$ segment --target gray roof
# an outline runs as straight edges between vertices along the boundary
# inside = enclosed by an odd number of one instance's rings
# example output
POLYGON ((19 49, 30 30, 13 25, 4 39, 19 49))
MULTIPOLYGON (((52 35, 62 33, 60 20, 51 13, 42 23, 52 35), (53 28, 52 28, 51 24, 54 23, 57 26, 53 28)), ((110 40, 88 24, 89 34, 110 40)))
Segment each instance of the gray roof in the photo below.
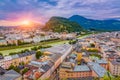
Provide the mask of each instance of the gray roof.
POLYGON ((86 65, 78 65, 74 67, 74 71, 90 71, 90 68, 86 65))
POLYGON ((16 54, 11 56, 12 58, 13 59, 18 58, 20 57, 16 54))
POLYGON ((49 48, 48 48, 44 50, 52 53, 60 54, 64 54, 66 51, 67 50, 72 46, 68 44, 61 44, 63 45, 59 45, 49 48))
POLYGON ((51 61, 55 61, 58 60, 61 56, 61 54, 53 54, 49 57, 53 60, 51 61))
POLYGON ((4 57, 0 55, 0 60, 3 59, 4 59, 4 57))
POLYGON ((33 51, 29 51, 31 52, 27 52, 19 54, 18 55, 19 57, 23 57, 34 54, 37 52, 33 51))
POLYGON ((98 76, 99 77, 103 77, 106 73, 108 71, 97 63, 93 62, 89 62, 88 64, 94 71, 98 76))
POLYGON ((119 62, 115 60, 114 60, 110 62, 114 65, 120 65, 120 62, 119 62))
POLYGON ((1 80, 14 80, 22 75, 13 70, 10 70, 8 71, 3 75, 0 77, 1 80))
POLYGON ((0 75, 4 74, 6 71, 6 70, 1 67, 0 68, 0 75))
POLYGON ((61 68, 73 69, 72 68, 72 64, 69 62, 63 62, 61 66, 61 68))
POLYGON ((8 42, 5 40, 0 40, 0 42, 8 42))
POLYGON ((41 68, 43 70, 46 72, 52 67, 47 64, 44 65, 42 65, 41 68))
POLYGON ((107 64, 108 62, 107 61, 103 59, 99 60, 97 58, 96 62, 100 64, 107 64))
POLYGON ((70 54, 71 59, 72 58, 76 58, 77 56, 77 55, 73 53, 74 54, 70 54))
POLYGON ((50 61, 41 62, 35 61, 31 61, 30 65, 39 67, 41 69, 45 71, 45 72, 50 69, 53 65, 54 63, 50 61))

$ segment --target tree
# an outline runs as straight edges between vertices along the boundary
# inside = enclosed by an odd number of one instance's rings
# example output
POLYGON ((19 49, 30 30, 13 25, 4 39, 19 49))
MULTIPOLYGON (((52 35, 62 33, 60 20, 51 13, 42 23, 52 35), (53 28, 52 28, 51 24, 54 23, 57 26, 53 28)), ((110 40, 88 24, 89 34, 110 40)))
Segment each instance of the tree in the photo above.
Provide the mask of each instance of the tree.
MULTIPOLYGON (((103 76, 103 80, 115 80, 111 74, 109 73, 111 72, 105 72, 107 73, 103 76)), ((118 78, 118 80, 119 80, 119 79, 118 78)))
POLYGON ((95 78, 92 80, 101 80, 97 77, 93 77, 95 78))
POLYGON ((19 73, 20 71, 20 70, 17 66, 11 65, 10 66, 8 69, 9 70, 13 69, 14 70, 19 73))
POLYGON ((12 69, 19 73, 20 71, 20 69, 16 66, 12 69))
POLYGON ((16 52, 13 52, 9 53, 9 55, 13 55, 18 54, 16 52))
POLYGON ((38 48, 37 47, 34 47, 30 49, 36 51, 38 48))
POLYGON ((39 47, 38 45, 38 49, 41 49, 42 48, 41 44, 39 47))
POLYGON ((80 62, 82 58, 82 54, 80 53, 78 53, 77 56, 77 61, 80 62))
POLYGON ((24 68, 22 71, 22 75, 26 73, 29 69, 28 68, 24 68))
POLYGON ((1 54, 0 52, 0 56, 3 56, 2 52, 1 54))
POLYGON ((103 80, 112 80, 106 75, 104 75, 103 80))
POLYGON ((25 49, 24 52, 29 52, 29 49, 25 49))
POLYGON ((81 64, 82 54, 81 53, 77 53, 77 64, 80 65, 81 64))
POLYGON ((18 40, 18 45, 21 45, 22 43, 22 41, 20 40, 18 40))
POLYGON ((91 43, 90 45, 91 47, 95 47, 95 44, 91 43))
POLYGON ((25 63, 23 61, 18 64, 20 65, 25 65, 25 63))
POLYGON ((44 54, 40 51, 37 51, 35 57, 36 55, 36 59, 40 59, 38 58, 44 54))
POLYGON ((99 50, 97 49, 91 49, 93 48, 86 50, 89 52, 99 52, 99 50))
POLYGON ((9 70, 14 69, 14 66, 12 65, 10 65, 8 69, 9 70))
POLYGON ((112 79, 114 80, 120 80, 120 76, 117 76, 112 79))

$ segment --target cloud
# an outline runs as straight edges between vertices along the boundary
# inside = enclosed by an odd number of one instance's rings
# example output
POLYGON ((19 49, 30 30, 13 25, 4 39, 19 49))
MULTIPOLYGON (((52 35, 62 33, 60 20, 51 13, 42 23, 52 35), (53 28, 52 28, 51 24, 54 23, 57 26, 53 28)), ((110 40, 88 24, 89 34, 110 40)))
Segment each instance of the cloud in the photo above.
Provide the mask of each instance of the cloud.
POLYGON ((120 14, 120 1, 118 0, 0 0, 0 4, 3 4, 1 5, 0 6, 0 13, 3 17, 2 16, 2 20, 4 16, 4 18, 17 18, 13 16, 14 15, 17 16, 18 19, 20 15, 20 17, 23 15, 27 14, 31 14, 32 15, 28 15, 33 18, 34 17, 39 20, 42 18, 44 18, 44 20, 46 20, 52 16, 58 16, 69 17, 76 14, 81 15, 85 17, 91 18, 94 19, 105 19, 112 18, 116 16, 119 16, 120 14), (10 16, 11 14, 12 16, 10 16))

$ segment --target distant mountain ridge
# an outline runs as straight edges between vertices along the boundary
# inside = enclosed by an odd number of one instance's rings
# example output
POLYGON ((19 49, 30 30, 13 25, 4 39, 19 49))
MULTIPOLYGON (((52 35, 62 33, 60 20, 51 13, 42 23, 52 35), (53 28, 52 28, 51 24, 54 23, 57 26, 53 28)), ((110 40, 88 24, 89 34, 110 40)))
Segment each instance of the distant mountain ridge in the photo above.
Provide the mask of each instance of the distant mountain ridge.
POLYGON ((73 32, 82 31, 83 29, 77 22, 71 21, 69 19, 61 17, 59 17, 53 16, 55 17, 51 17, 47 23, 46 21, 45 28, 44 26, 43 30, 50 31, 50 30, 54 32, 73 32))
POLYGON ((68 19, 71 21, 74 21, 80 24, 83 28, 88 29, 102 30, 111 31, 115 31, 120 30, 120 21, 118 20, 111 19, 109 20, 98 20, 88 19, 84 17, 78 15, 74 15, 68 19))

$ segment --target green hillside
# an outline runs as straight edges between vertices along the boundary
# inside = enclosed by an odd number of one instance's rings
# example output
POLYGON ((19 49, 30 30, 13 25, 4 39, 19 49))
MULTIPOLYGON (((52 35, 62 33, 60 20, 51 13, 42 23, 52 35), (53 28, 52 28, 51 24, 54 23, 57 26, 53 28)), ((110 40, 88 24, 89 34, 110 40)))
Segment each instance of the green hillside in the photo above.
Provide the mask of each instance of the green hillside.
POLYGON ((83 31, 83 28, 77 23, 73 21, 71 21, 68 19, 60 17, 51 17, 53 18, 49 18, 51 19, 46 23, 44 28, 43 29, 43 30, 50 31, 50 30, 54 32, 78 32, 83 31))

